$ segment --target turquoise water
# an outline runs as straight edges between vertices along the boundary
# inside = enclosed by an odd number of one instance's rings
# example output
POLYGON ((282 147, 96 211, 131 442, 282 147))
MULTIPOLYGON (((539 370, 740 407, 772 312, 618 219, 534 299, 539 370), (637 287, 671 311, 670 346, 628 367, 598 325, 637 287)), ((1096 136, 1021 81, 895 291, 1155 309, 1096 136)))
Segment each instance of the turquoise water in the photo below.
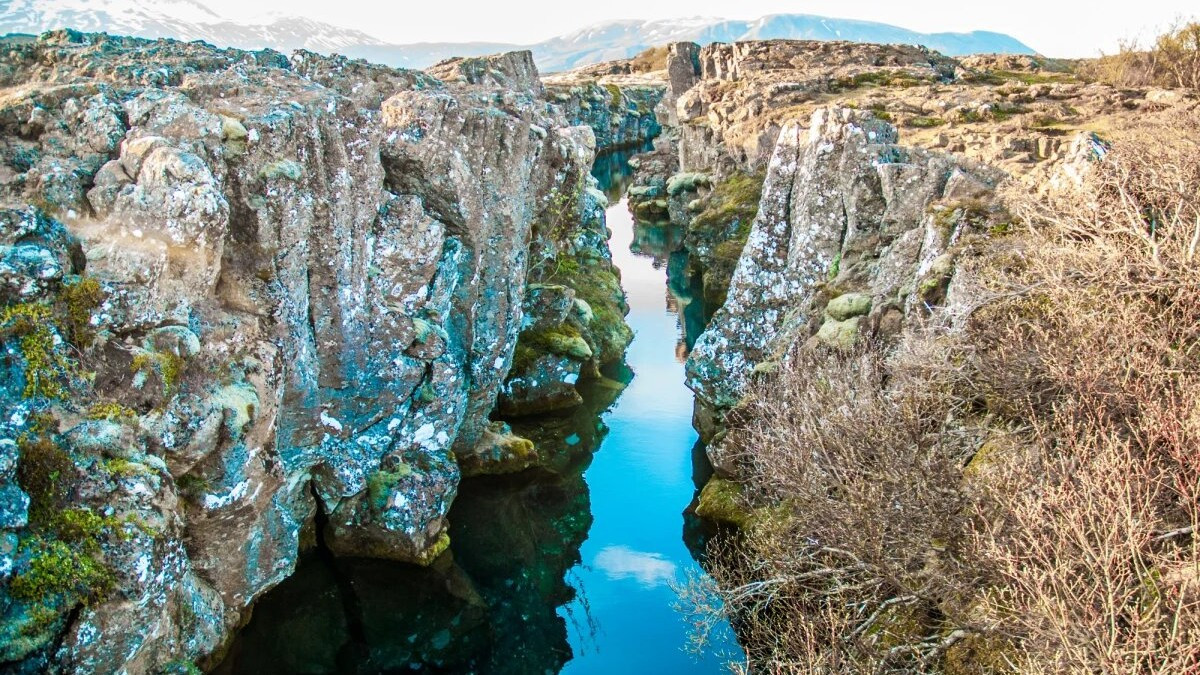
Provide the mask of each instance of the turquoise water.
MULTIPOLYGON (((693 395, 684 385, 686 346, 681 338, 679 310, 690 302, 667 291, 667 267, 673 242, 664 227, 639 227, 653 232, 635 237, 635 226, 624 202, 611 206, 606 217, 614 238, 609 242, 631 307, 627 320, 636 335, 625 358, 635 377, 603 419, 609 429, 584 477, 590 493, 593 523, 580 552, 583 563, 572 571, 575 584, 597 628, 594 635, 572 633, 571 643, 575 656, 562 673, 721 673, 722 656, 709 650, 698 658, 684 651, 688 629, 675 607, 678 595, 671 585, 700 570, 685 542, 685 508, 695 495, 695 462, 704 460, 692 453, 699 439, 691 424, 693 395)), ((722 647, 731 645, 727 635, 722 647)))
POLYGON ((583 391, 586 403, 568 416, 513 421, 514 430, 533 439, 549 466, 515 476, 465 479, 450 514, 452 550, 429 570, 384 561, 336 560, 318 550, 304 558, 296 574, 264 597, 219 670, 226 673, 419 672, 429 673, 548 674, 718 673, 740 653, 727 626, 716 636, 715 645, 698 656, 687 651, 688 632, 673 585, 701 572, 693 553, 702 551, 707 528, 685 511, 709 471, 691 423, 692 394, 684 385, 683 358, 707 316, 679 271, 687 263, 677 248, 681 233, 666 226, 635 225, 621 197, 628 177, 627 155, 611 155, 599 159, 595 173, 614 202, 607 212, 614 262, 620 268, 631 311, 626 319, 635 332, 625 367, 606 374, 629 385, 622 390, 599 383, 583 391))

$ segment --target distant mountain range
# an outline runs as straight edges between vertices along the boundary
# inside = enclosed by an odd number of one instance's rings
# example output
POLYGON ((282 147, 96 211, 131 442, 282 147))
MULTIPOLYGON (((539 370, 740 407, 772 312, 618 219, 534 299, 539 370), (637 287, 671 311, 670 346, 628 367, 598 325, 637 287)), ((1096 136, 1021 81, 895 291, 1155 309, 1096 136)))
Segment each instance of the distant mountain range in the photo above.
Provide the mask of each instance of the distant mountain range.
POLYGON ((149 37, 169 37, 185 40, 203 40, 216 45, 253 49, 269 47, 285 52, 300 48, 325 53, 336 52, 394 66, 424 68, 450 56, 474 56, 516 49, 531 49, 542 72, 553 72, 633 56, 650 47, 676 41, 693 41, 701 44, 757 39, 809 39, 885 43, 921 44, 951 56, 975 53, 1035 53, 1030 47, 1005 34, 982 31, 963 33, 921 33, 886 24, 797 14, 770 15, 751 21, 698 18, 649 21, 617 21, 600 24, 532 45, 481 42, 447 43, 389 44, 367 34, 300 17, 276 16, 252 25, 229 22, 195 0, 61 0, 0 0, 0 33, 37 33, 58 28, 149 37))

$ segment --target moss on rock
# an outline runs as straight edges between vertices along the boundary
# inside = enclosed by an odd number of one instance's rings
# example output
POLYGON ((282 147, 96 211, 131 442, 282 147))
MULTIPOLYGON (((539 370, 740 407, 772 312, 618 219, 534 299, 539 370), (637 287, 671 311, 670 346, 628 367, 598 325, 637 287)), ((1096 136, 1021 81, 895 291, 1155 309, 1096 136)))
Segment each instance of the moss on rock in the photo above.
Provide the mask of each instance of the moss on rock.
POLYGON ((432 565, 439 557, 449 549, 451 542, 449 535, 445 532, 441 532, 433 543, 417 555, 413 562, 418 565, 425 567, 432 565))
POLYGON ((816 337, 820 342, 836 348, 845 349, 852 347, 858 336, 861 318, 857 316, 844 321, 837 321, 833 319, 826 320, 817 332, 816 337))
POLYGON ((751 522, 752 512, 742 504, 742 485, 736 482, 714 476, 705 485, 701 491, 695 511, 697 515, 703 518, 744 528, 751 522))
POLYGON ((845 321, 854 317, 865 316, 871 311, 872 301, 870 296, 858 293, 846 293, 831 299, 826 308, 827 316, 836 321, 845 321))

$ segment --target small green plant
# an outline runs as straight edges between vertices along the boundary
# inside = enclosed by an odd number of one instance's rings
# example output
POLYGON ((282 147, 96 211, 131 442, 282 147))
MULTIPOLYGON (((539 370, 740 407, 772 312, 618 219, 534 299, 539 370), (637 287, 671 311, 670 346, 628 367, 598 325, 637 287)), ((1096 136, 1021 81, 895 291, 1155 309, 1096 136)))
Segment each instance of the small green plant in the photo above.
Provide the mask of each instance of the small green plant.
POLYGON ((830 266, 827 276, 828 281, 834 281, 840 273, 840 268, 842 257, 842 253, 839 251, 835 256, 830 266))
POLYGON ((65 393, 64 381, 73 370, 73 365, 57 346, 58 339, 50 306, 40 303, 23 303, 5 307, 0 313, 0 339, 17 338, 20 353, 25 362, 25 384, 23 395, 27 398, 40 397, 51 398, 61 398, 65 393))
POLYGON ((14 576, 10 584, 9 592, 14 598, 29 602, 38 602, 48 598, 65 596, 77 598, 85 602, 95 602, 104 599, 115 583, 114 575, 99 559, 76 550, 65 542, 34 537, 27 542, 30 555, 28 568, 14 576))
POLYGON ((180 494, 190 501, 194 502, 198 501, 200 497, 211 490, 211 482, 203 476, 189 473, 179 477, 175 480, 177 489, 180 494))
POLYGON ((126 421, 136 419, 138 414, 132 409, 116 402, 108 401, 96 403, 89 407, 85 416, 90 420, 126 421))

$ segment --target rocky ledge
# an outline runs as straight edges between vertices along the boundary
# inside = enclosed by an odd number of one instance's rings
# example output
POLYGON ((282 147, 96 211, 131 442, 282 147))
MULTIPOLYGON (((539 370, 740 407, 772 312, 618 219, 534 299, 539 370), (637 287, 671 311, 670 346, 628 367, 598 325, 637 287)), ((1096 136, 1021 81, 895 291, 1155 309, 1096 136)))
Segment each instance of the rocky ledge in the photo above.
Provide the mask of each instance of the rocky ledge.
POLYGON ((793 350, 824 345, 837 351, 861 340, 889 341, 905 324, 944 304, 971 302, 954 296, 957 260, 976 238, 1003 234, 1010 225, 994 194, 1004 182, 1020 181, 1035 189, 1082 155, 1104 152, 1097 135, 1131 125, 1147 112, 1194 108, 1199 100, 1194 91, 1118 88, 1086 79, 1072 64, 1036 57, 983 55, 954 59, 918 47, 784 40, 708 45, 677 43, 662 50, 665 91, 656 113, 663 132, 651 152, 637 156, 629 201, 640 228, 681 227, 688 263, 681 285, 701 282, 706 300, 719 308, 688 359, 689 384, 697 393, 696 423, 721 476, 733 476, 721 444, 724 414, 737 407, 753 378, 770 371, 793 350))
POLYGON ((6 42, 0 61, 0 555, 0 664, 74 672, 150 672, 213 662, 257 598, 292 572, 301 549, 320 543, 336 553, 427 563, 447 548, 446 515, 462 474, 518 470, 537 462, 537 449, 489 418, 495 408, 518 414, 576 403, 575 382, 621 356, 629 338, 622 295, 609 259, 602 198, 589 175, 598 136, 548 99, 528 52, 446 62, 422 73, 310 54, 219 50, 206 45, 56 32, 30 42, 6 42))

